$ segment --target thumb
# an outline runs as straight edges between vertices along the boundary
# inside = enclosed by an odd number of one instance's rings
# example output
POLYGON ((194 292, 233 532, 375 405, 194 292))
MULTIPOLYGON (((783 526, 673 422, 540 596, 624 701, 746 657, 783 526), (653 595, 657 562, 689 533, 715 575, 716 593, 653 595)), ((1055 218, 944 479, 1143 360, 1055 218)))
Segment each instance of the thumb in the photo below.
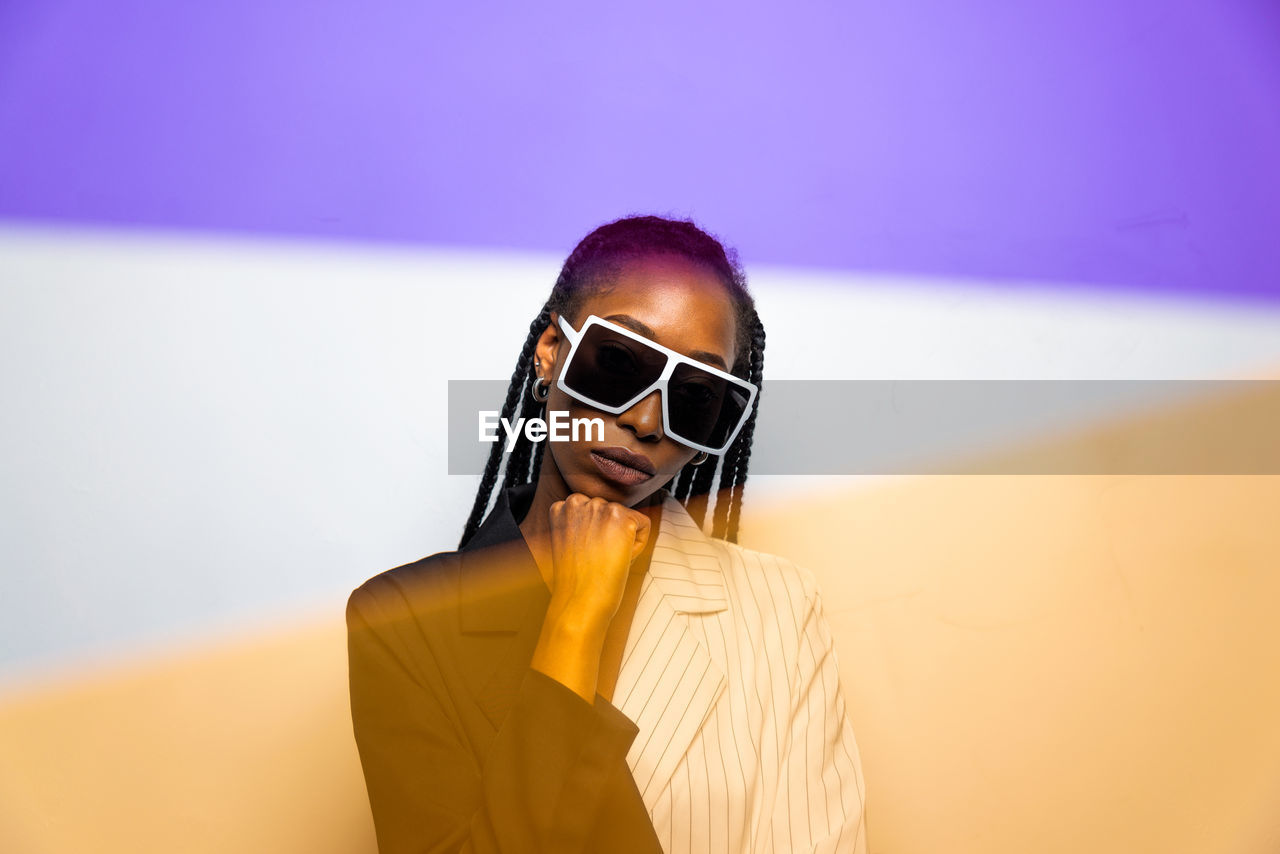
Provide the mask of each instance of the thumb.
POLYGON ((634 562, 641 554, 646 546, 651 529, 651 523, 647 515, 638 512, 638 517, 635 538, 631 552, 631 562, 634 562))

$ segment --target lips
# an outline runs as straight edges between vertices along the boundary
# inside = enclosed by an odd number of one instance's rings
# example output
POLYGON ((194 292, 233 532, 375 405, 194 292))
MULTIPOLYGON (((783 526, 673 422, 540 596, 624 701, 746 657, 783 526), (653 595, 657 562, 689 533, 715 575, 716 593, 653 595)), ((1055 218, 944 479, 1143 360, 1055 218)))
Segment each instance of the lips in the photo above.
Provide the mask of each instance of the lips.
POLYGON ((590 456, 594 464, 605 479, 619 485, 629 487, 645 482, 654 476, 657 468, 645 457, 615 446, 591 451, 590 456))
POLYGON ((645 473, 651 476, 656 474, 656 468, 648 458, 642 455, 631 452, 619 446, 611 446, 595 449, 592 453, 645 473))

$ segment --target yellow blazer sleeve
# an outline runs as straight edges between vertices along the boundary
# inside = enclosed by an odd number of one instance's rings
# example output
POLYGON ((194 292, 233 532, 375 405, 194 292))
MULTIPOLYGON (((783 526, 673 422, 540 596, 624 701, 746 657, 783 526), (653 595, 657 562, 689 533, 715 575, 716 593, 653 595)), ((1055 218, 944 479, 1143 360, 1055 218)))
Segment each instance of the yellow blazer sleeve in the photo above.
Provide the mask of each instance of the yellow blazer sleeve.
MULTIPOLYGON (((600 697, 591 705, 564 686, 530 668, 485 757, 477 757, 464 741, 452 694, 456 691, 429 654, 413 643, 407 618, 388 612, 391 597, 376 597, 357 589, 347 606, 350 695, 354 732, 365 776, 381 854, 443 854, 447 852, 592 852, 600 824, 608 821, 609 804, 619 801, 617 773, 638 730, 628 718, 600 697)), ((647 835, 636 832, 635 850, 657 851, 643 844, 647 835)), ((653 833, 641 805, 642 830, 653 833)))

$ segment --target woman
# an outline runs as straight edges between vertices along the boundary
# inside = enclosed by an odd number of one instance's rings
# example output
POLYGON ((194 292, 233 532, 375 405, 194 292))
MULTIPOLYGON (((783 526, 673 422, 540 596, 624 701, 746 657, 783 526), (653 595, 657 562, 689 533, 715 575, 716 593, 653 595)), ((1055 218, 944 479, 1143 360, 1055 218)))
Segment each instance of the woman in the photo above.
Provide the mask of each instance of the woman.
POLYGON ((865 851, 863 775, 839 688, 832 645, 812 575, 779 558, 738 547, 736 535, 762 373, 764 332, 738 266, 717 241, 688 222, 633 216, 588 234, 570 255, 520 354, 501 417, 511 420, 568 411, 571 420, 598 418, 604 430, 537 445, 523 435, 509 456, 493 509, 480 525, 497 481, 503 442, 494 446, 458 549, 374 576, 352 594, 347 611, 353 721, 381 852, 646 852, 865 851), (711 537, 700 528, 714 487, 717 495, 711 537))

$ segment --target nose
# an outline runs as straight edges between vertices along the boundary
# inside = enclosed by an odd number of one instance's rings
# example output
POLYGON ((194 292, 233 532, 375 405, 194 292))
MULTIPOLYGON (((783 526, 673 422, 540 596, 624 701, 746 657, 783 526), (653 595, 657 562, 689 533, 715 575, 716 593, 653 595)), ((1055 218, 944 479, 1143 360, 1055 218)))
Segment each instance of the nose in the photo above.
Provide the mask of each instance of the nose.
POLYGON ((649 395, 617 416, 617 424, 632 431, 641 441, 657 442, 662 438, 662 416, 660 392, 656 390, 649 395))

